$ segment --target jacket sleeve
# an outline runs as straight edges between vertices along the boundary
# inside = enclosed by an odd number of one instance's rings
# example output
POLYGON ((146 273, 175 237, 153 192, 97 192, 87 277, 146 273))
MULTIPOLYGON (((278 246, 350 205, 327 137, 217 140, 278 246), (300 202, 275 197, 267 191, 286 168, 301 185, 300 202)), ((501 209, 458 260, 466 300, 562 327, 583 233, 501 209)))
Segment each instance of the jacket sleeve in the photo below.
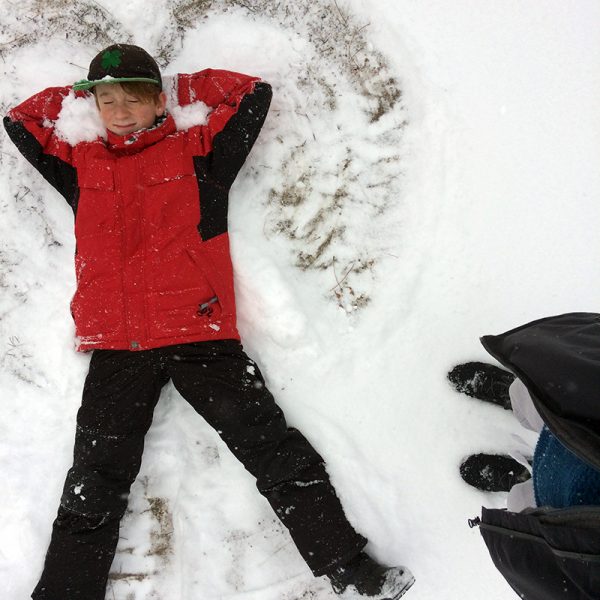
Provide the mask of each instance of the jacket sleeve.
POLYGON ((227 188, 231 186, 257 138, 266 117, 272 96, 271 86, 258 78, 228 71, 208 69, 191 75, 181 74, 178 79, 178 99, 181 106, 197 101, 202 101, 213 109, 209 116, 207 125, 203 126, 200 131, 201 162, 209 177, 227 188))
POLYGON ((53 87, 36 94, 9 111, 8 115, 4 118, 4 126, 9 136, 23 156, 40 172, 42 176, 66 198, 70 205, 74 208, 77 185, 76 180, 76 172, 72 165, 72 148, 68 143, 57 136, 54 125, 62 107, 62 101, 71 91, 71 87, 53 87))

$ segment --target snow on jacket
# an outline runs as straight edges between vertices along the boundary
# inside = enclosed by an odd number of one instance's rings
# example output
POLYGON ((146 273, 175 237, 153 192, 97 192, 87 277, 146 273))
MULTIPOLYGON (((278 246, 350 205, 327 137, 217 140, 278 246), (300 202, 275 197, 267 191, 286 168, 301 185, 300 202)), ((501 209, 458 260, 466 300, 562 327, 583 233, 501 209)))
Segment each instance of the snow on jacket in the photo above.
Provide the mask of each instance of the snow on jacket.
POLYGON ((106 349, 141 350, 175 344, 218 339, 239 339, 236 324, 233 278, 227 230, 228 192, 257 137, 267 113, 271 97, 271 87, 257 78, 221 70, 209 70, 176 76, 178 105, 182 107, 201 100, 212 109, 207 122, 179 132, 171 115, 155 127, 120 137, 107 130, 106 137, 70 145, 55 127, 64 99, 73 94, 70 87, 45 89, 11 110, 4 120, 5 129, 20 151, 65 198, 75 213, 77 289, 71 303, 79 350, 106 349))

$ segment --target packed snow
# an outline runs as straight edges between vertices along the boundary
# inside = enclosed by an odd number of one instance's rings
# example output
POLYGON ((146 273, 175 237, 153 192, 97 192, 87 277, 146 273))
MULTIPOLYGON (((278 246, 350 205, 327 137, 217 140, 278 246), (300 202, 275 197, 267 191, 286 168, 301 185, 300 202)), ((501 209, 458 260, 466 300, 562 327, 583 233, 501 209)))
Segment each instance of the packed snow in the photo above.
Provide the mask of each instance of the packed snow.
MULTIPOLYGON (((471 452, 507 452, 526 457, 534 443, 510 413, 455 393, 445 375, 456 362, 487 359, 477 339, 552 313, 597 310, 600 206, 600 6, 599 2, 439 0, 320 0, 311 3, 222 0, 202 3, 130 0, 51 2, 0 0, 0 104, 2 112, 44 87, 69 84, 84 77, 96 51, 116 41, 138 43, 156 56, 167 76, 213 66, 258 75, 274 85, 274 102, 259 140, 231 192, 230 225, 241 336, 291 423, 302 430, 324 457, 352 524, 370 539, 368 550, 383 563, 408 566, 417 578, 407 600, 508 600, 516 596, 493 567, 479 533, 466 524, 483 506, 504 507, 506 494, 482 494, 461 482, 457 465, 471 452)), ((75 417, 90 355, 75 353, 68 304, 74 291, 72 210, 0 135, 0 368, 0 471, 3 483, 0 501, 0 589, 7 600, 27 599, 39 576, 71 454, 75 417)), ((314 579, 251 479, 213 432, 169 384, 163 391, 147 441, 141 473, 133 488, 106 596, 110 600, 334 600, 326 579, 314 579)), ((74 97, 64 106, 64 137, 99 133, 84 115, 94 104, 74 97), (73 132, 73 117, 88 125, 73 132)), ((207 118, 203 104, 182 110, 170 103, 182 128, 207 118)))

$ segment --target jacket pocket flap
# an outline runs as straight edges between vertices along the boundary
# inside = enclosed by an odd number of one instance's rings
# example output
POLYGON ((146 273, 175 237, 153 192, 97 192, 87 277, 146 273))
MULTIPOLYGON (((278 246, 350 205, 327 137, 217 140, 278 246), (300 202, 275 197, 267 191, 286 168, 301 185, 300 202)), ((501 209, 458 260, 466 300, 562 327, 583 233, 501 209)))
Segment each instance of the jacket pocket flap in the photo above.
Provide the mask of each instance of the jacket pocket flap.
POLYGON ((185 177, 195 175, 193 163, 191 160, 175 161, 169 161, 168 159, 163 162, 158 162, 144 165, 144 180, 147 185, 156 185, 171 181, 179 180, 185 177))

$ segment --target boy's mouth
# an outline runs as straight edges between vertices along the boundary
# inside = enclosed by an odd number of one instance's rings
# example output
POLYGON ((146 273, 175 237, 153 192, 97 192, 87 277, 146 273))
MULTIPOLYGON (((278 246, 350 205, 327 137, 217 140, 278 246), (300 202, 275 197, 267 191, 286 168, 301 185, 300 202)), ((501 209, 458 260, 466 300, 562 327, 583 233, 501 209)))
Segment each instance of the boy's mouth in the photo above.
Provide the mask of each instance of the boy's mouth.
POLYGON ((134 128, 136 127, 136 123, 134 121, 133 123, 121 124, 113 124, 113 128, 114 127, 117 129, 129 129, 133 127, 134 128))

